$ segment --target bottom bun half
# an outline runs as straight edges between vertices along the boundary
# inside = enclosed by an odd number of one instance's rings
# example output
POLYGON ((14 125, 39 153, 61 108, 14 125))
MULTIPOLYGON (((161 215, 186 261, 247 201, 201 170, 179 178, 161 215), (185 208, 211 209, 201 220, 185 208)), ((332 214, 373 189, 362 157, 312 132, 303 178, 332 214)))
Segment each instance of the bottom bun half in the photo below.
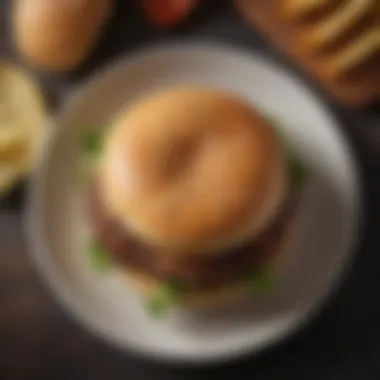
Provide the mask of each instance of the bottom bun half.
MULTIPOLYGON (((177 306, 187 309, 204 310, 234 305, 242 302, 252 295, 252 291, 248 287, 242 286, 241 282, 236 282, 208 290, 196 291, 189 293, 178 302, 177 306)), ((268 264, 272 271, 274 277, 278 276, 285 263, 288 262, 291 255, 294 251, 299 224, 297 214, 289 220, 281 239, 275 243, 271 249, 276 250, 270 263, 268 264)), ((138 271, 123 268, 122 272, 137 290, 142 293, 148 299, 155 291, 160 284, 156 279, 138 271)))

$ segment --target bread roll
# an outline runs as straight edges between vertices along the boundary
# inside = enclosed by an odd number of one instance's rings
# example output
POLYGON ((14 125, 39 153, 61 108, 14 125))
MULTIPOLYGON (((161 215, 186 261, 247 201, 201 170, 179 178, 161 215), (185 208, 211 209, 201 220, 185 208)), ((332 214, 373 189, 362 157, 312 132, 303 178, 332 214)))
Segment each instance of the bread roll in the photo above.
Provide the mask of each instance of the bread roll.
POLYGON ((112 10, 114 0, 15 0, 13 7, 13 30, 15 42, 22 56, 36 66, 43 69, 52 70, 73 70, 86 59, 91 52, 112 10))

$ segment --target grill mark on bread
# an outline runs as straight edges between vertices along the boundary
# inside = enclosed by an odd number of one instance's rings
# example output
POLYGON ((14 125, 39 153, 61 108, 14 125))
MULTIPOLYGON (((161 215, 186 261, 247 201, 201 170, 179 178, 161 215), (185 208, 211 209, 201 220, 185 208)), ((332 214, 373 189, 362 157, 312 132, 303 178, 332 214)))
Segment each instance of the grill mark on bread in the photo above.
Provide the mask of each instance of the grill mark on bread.
POLYGON ((378 17, 369 6, 359 14, 357 14, 341 28, 331 26, 330 28, 326 26, 324 18, 317 24, 311 24, 308 26, 305 25, 305 31, 299 36, 299 43, 301 48, 322 56, 337 54, 343 48, 350 45, 358 36, 366 34, 369 30, 374 30, 378 24, 378 17), (330 30, 333 29, 334 33, 330 30))
POLYGON ((295 21, 306 24, 317 21, 329 14, 338 10, 344 5, 347 0, 338 0, 334 1, 330 0, 278 0, 283 2, 280 5, 280 12, 284 14, 284 16, 295 21))

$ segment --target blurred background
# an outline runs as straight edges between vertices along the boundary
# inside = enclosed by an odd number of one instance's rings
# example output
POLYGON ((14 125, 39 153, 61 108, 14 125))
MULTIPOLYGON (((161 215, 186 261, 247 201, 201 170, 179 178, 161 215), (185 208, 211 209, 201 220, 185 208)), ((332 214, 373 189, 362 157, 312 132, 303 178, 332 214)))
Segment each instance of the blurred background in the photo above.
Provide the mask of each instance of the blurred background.
POLYGON ((0 379, 65 379, 69 378, 108 379, 128 378, 139 379, 164 379, 217 378, 223 374, 240 378, 274 379, 278 377, 300 379, 380 379, 380 241, 378 232, 380 228, 380 58, 379 36, 380 14, 378 2, 363 2, 356 0, 303 1, 299 0, 201 1, 19 0, 0 0, 0 284, 0 379), (57 305, 36 274, 27 259, 27 245, 22 234, 22 216, 24 210, 28 173, 33 166, 34 153, 44 131, 41 126, 61 107, 67 96, 98 69, 127 53, 156 42, 179 40, 217 41, 264 53, 304 80, 335 114, 355 154, 363 186, 364 222, 353 265, 338 291, 313 321, 286 342, 254 358, 245 358, 238 362, 207 369, 163 366, 157 363, 147 363, 133 356, 113 350, 85 332, 57 305), (337 10, 343 15, 334 22, 326 23, 337 10), (309 38, 305 38, 304 30, 313 30, 309 38), (373 4, 365 9, 360 8, 363 3, 373 4), (314 9, 309 3, 321 4, 314 9))

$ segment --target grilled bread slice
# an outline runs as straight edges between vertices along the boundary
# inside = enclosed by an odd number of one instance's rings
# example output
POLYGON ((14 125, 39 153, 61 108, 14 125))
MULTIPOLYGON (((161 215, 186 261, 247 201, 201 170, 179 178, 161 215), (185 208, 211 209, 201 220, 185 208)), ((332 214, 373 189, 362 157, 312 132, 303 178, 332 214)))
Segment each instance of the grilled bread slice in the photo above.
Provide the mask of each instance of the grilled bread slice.
POLYGON ((348 105, 361 106, 380 100, 380 2, 376 0, 236 0, 238 9, 265 34, 270 38, 275 45, 297 62, 337 99, 348 105))

